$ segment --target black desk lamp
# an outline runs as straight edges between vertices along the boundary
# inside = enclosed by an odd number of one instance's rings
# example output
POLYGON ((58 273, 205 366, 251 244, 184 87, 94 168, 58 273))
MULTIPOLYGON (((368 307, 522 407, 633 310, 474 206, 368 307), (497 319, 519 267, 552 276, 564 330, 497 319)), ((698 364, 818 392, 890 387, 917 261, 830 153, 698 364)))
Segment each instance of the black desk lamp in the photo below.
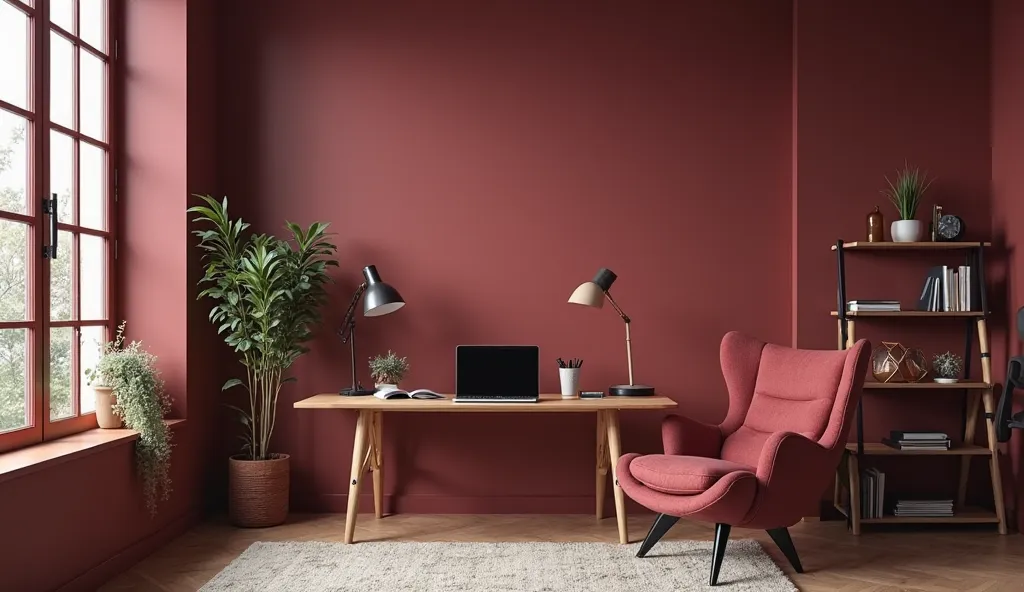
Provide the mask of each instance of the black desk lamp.
POLYGON ((602 267, 597 273, 592 281, 581 284, 571 295, 568 302, 601 309, 606 298, 625 324, 627 358, 629 385, 616 385, 609 387, 609 394, 629 396, 648 395, 654 394, 654 387, 643 385, 635 385, 633 381, 633 371, 630 332, 630 318, 625 314, 612 297, 609 292, 610 287, 617 277, 611 270, 602 267))
POLYGON ((406 304, 396 289, 390 285, 382 281, 374 265, 369 265, 362 270, 365 280, 357 289, 352 298, 341 327, 338 332, 342 343, 350 343, 352 382, 352 386, 341 390, 340 394, 347 396, 362 396, 374 394, 374 389, 363 389, 357 379, 355 339, 354 335, 356 312, 356 307, 360 298, 364 296, 363 309, 365 317, 373 317, 385 315, 394 312, 406 304))

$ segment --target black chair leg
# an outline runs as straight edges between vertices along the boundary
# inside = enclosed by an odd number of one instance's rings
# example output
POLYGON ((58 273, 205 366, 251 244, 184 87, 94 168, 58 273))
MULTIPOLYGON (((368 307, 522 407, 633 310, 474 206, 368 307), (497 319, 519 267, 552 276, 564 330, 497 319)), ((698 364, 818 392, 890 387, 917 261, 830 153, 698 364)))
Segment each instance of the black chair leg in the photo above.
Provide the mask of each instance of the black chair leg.
POLYGON ((766 531, 786 557, 794 569, 798 573, 804 573, 799 557, 787 528, 774 528, 766 531))
POLYGON ((664 514, 659 514, 652 525, 646 537, 643 541, 635 557, 644 558, 649 551, 668 531, 680 518, 664 514))
POLYGON ((716 586, 724 556, 731 528, 729 524, 718 523, 716 525, 710 580, 710 586, 716 586))

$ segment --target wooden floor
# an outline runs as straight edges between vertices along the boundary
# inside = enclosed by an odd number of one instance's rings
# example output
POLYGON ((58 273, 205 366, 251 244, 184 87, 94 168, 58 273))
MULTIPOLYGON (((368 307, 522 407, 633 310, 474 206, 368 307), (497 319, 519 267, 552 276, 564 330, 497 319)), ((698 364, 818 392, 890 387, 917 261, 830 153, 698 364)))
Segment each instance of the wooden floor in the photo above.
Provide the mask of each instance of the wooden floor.
MULTIPOLYGON (((992 527, 977 527, 886 531, 870 530, 858 538, 849 535, 843 522, 803 522, 790 529, 807 573, 795 575, 765 533, 734 528, 732 538, 751 537, 759 540, 802 591, 881 592, 910 591, 933 592, 988 592, 1024 590, 1024 535, 999 536, 992 527)), ((259 530, 236 529, 219 520, 197 526, 101 589, 106 592, 137 591, 196 591, 254 541, 343 540, 344 515, 293 515, 285 526, 259 530)), ((357 541, 617 541, 615 518, 597 522, 592 516, 506 515, 395 515, 376 521, 372 515, 360 516, 356 533, 357 541)), ((711 539, 712 529, 707 525, 680 521, 665 539, 711 539)), ((652 516, 630 516, 630 541, 642 540, 652 516)))

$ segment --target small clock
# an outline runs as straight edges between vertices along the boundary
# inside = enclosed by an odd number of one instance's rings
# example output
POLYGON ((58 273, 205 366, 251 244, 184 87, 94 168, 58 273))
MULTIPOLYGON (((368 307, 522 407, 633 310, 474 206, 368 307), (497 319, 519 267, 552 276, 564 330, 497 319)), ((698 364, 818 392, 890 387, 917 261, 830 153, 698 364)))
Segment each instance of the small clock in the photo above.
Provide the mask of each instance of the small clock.
POLYGON ((938 220, 936 236, 941 241, 955 241, 961 239, 965 229, 965 225, 960 217, 953 215, 943 215, 938 220))

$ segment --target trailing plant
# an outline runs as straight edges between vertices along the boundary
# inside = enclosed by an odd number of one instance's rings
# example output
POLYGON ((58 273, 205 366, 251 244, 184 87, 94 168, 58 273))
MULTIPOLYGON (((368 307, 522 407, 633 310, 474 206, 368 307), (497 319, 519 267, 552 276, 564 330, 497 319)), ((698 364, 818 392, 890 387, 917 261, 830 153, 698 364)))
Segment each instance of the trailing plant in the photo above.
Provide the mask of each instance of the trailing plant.
POLYGON ((399 383, 409 370, 409 364, 405 357, 400 357, 389 350, 387 355, 379 355, 370 359, 369 364, 372 377, 376 383, 395 384, 399 383))
POLYGON ((224 383, 222 390, 240 386, 248 392, 248 409, 234 407, 244 428, 242 453, 247 460, 267 460, 271 458, 270 443, 275 426, 277 401, 283 384, 295 380, 284 375, 297 358, 309 350, 303 344, 311 338, 310 327, 320 322, 319 308, 326 299, 325 286, 329 280, 327 266, 338 266, 333 257, 337 248, 327 240, 327 223, 315 222, 307 229, 285 222, 291 235, 290 242, 265 234, 243 235, 250 226, 242 220, 229 218, 227 198, 220 202, 210 196, 196 195, 207 205, 188 208, 189 212, 199 215, 193 221, 206 227, 195 231, 207 265, 199 298, 209 298, 216 303, 208 316, 240 358, 246 372, 245 379, 233 378, 224 383))
POLYGON ((151 514, 155 514, 159 502, 168 500, 171 490, 170 464, 171 448, 171 432, 162 419, 170 409, 170 400, 164 389, 164 384, 156 367, 156 356, 143 349, 141 341, 133 341, 126 346, 124 334, 126 322, 121 322, 114 340, 103 345, 100 359, 95 368, 86 370, 87 384, 110 388, 117 398, 112 411, 121 418, 125 426, 140 433, 135 448, 138 469, 142 479, 146 505, 151 514))
POLYGON ((959 377, 963 369, 963 358, 948 351, 938 355, 933 358, 933 367, 937 375, 941 378, 954 379, 959 377))
POLYGON ((934 180, 928 177, 927 173, 923 173, 917 168, 906 165, 903 169, 898 171, 895 182, 891 181, 886 176, 886 181, 889 187, 883 191, 896 208, 902 220, 914 220, 922 197, 934 180))

